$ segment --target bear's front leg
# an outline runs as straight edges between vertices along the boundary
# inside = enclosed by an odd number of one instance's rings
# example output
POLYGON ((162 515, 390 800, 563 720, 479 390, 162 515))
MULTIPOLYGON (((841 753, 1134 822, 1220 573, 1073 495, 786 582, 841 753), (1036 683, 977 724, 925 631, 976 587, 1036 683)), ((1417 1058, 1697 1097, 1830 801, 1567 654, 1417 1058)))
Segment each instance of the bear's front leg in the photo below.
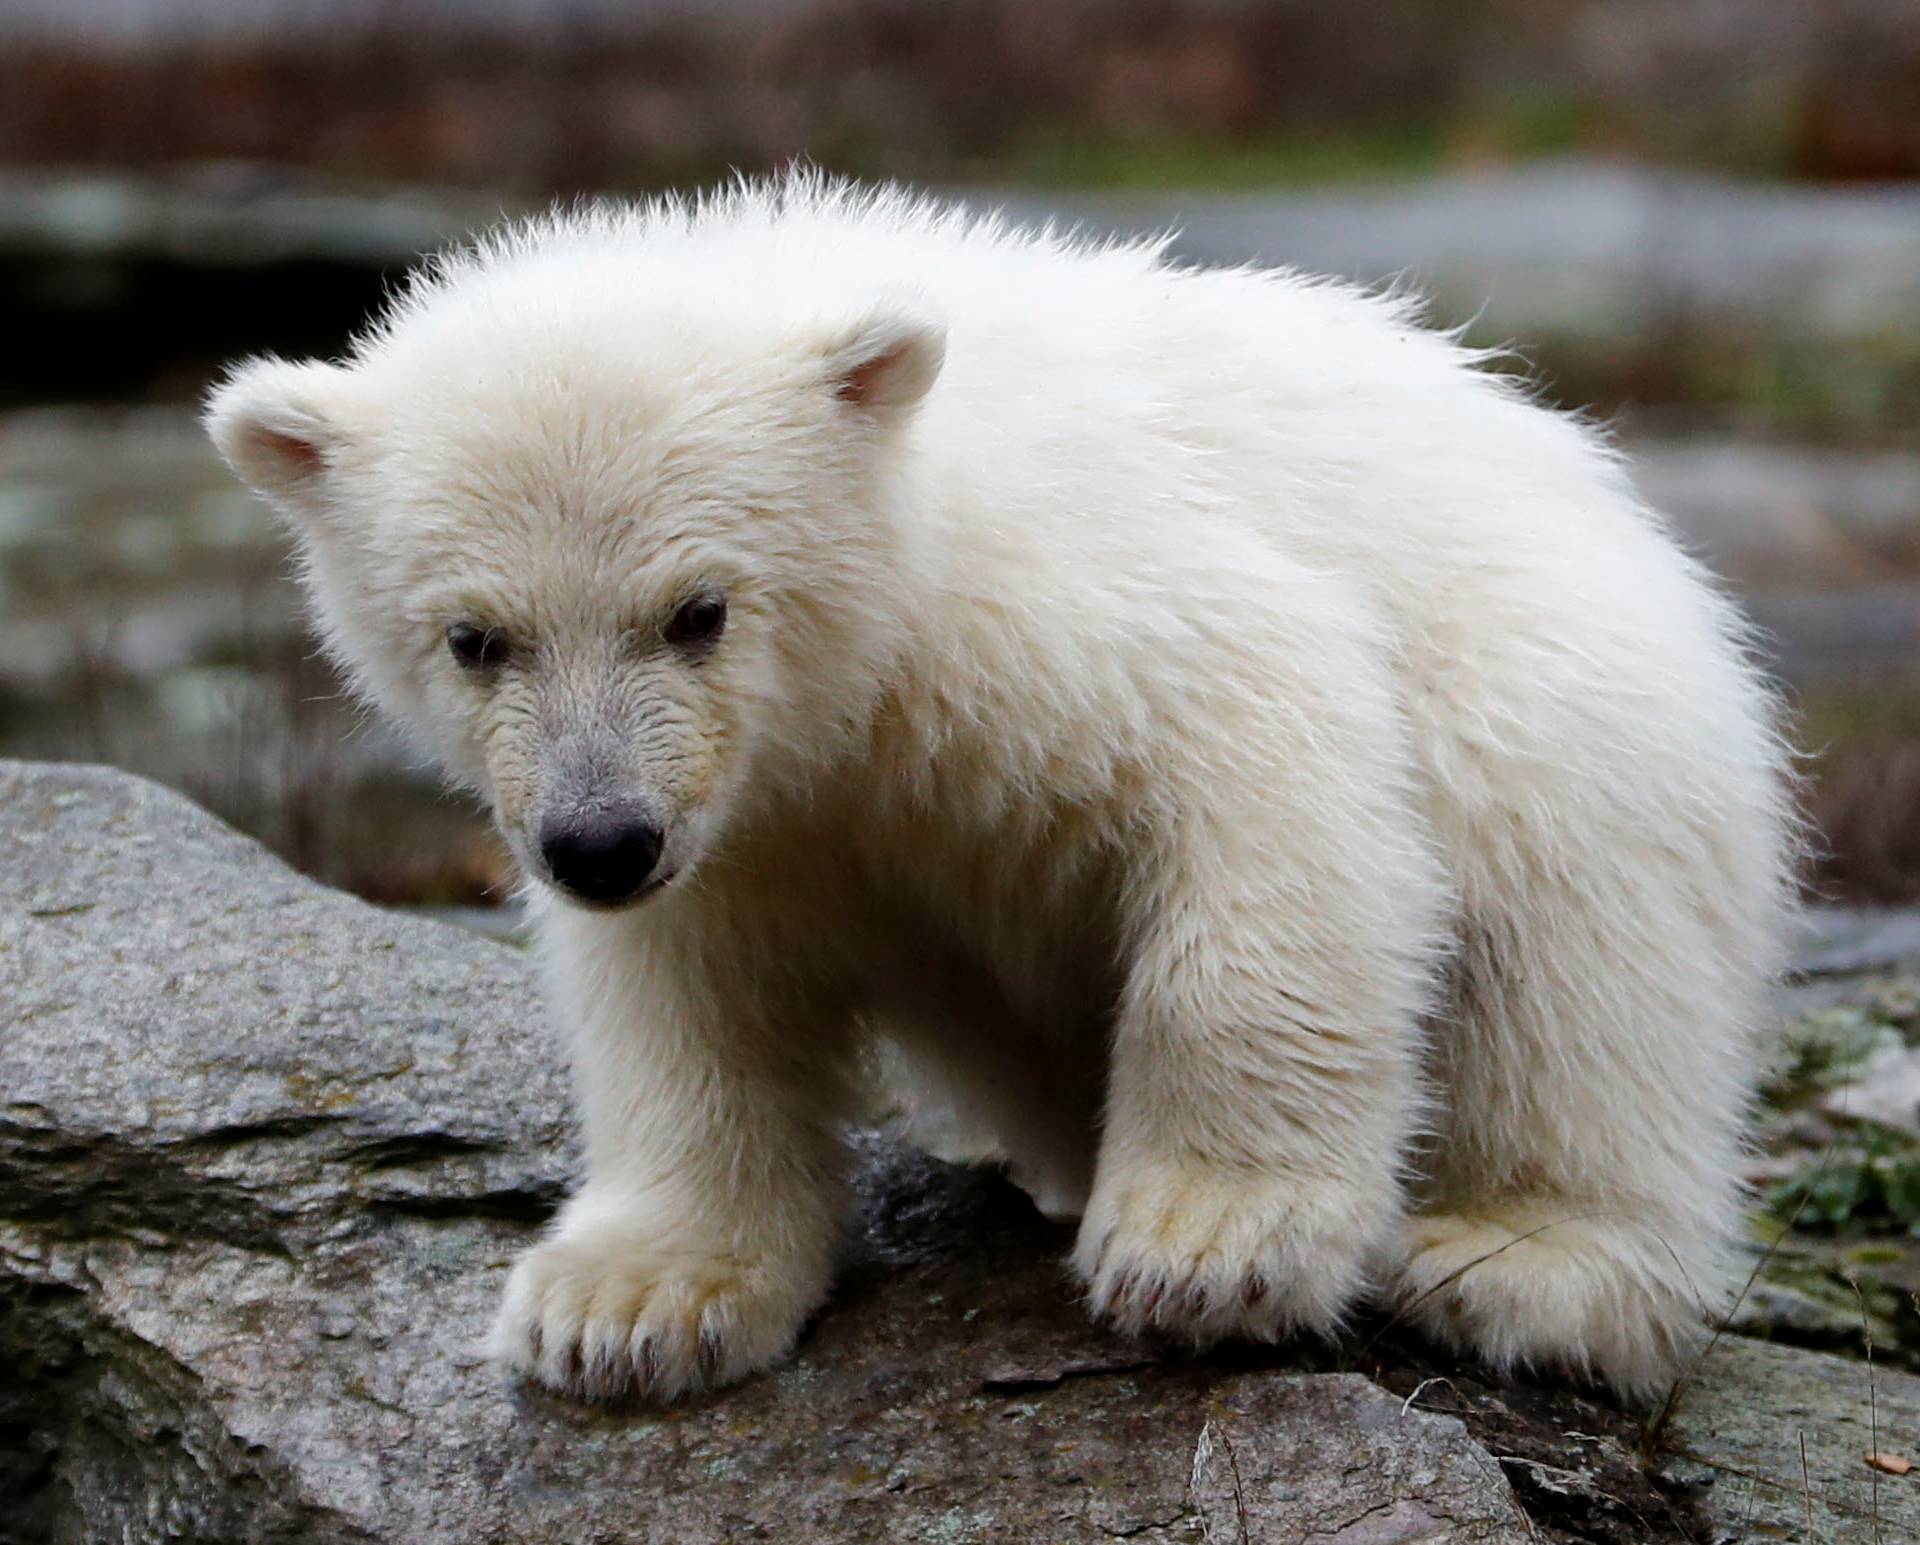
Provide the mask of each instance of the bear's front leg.
POLYGON ((505 1366, 558 1391, 587 1398, 664 1400, 741 1379, 781 1358, 827 1290, 839 1213, 841 1049, 797 1011, 798 993, 776 1011, 745 968, 727 969, 717 948, 695 949, 671 916, 594 915, 556 908, 541 925, 556 1008, 571 1020, 587 1174, 544 1240, 520 1258, 510 1274, 493 1333, 494 1354, 505 1366))
POLYGON ((1225 810, 1195 801, 1168 823, 1135 893, 1140 898, 1113 1035, 1106 1115, 1094 1189, 1073 1256, 1095 1314, 1127 1333, 1158 1331, 1197 1346, 1233 1338, 1277 1340, 1297 1330, 1329 1334, 1400 1250, 1406 1148, 1423 1123, 1418 1081, 1418 1030, 1428 1001, 1442 888, 1416 822, 1394 797, 1399 780, 1364 768, 1315 766, 1306 739, 1259 782, 1261 796, 1225 810))

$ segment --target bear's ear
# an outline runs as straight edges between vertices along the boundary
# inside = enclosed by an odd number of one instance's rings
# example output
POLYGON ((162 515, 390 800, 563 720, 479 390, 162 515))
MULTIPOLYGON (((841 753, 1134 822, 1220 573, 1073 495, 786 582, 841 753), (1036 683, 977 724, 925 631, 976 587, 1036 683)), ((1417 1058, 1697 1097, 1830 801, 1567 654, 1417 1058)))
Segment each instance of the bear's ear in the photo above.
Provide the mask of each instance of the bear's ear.
POLYGON ((340 415, 346 371, 323 363, 294 363, 264 356, 239 366, 209 394, 203 417, 205 428, 226 462, 243 481, 286 508, 302 508, 320 491, 320 483, 343 439, 340 415))
POLYGON ((887 311, 873 314, 841 334, 827 347, 826 358, 828 377, 835 398, 870 412, 909 409, 923 398, 939 374, 945 355, 945 328, 907 313, 887 311))

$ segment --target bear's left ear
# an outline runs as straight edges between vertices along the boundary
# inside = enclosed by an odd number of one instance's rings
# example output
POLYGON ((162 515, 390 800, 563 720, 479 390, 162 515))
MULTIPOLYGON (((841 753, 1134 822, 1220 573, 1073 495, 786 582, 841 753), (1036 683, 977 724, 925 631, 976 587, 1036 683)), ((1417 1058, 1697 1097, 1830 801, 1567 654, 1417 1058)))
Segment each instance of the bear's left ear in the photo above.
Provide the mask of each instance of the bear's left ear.
POLYGON ((342 444, 346 370, 324 363, 295 363, 265 356, 239 366, 209 394, 203 417, 207 432, 235 474, 289 513, 303 514, 324 501, 323 486, 328 467, 342 444))
POLYGON ((941 369, 945 352, 945 328, 916 316, 890 311, 874 314, 841 334, 826 350, 827 377, 836 399, 872 412, 900 411, 916 405, 932 386, 941 369))

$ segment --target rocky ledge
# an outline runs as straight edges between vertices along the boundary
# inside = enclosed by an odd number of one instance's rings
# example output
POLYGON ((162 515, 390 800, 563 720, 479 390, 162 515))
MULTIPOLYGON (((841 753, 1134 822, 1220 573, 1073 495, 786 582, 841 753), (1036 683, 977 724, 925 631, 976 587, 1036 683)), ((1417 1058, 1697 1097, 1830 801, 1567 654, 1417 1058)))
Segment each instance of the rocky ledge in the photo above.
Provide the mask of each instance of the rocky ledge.
POLYGON ((571 1163, 563 1074, 521 953, 450 927, 387 913, 312 884, 172 793, 109 770, 0 765, 0 1541, 878 1541, 1602 1541, 1920 1538, 1920 1478, 1881 1473, 1863 1460, 1920 1432, 1920 1378, 1856 1361, 1727 1335, 1713 1345, 1664 1422, 1563 1385, 1491 1382, 1376 1321, 1341 1346, 1182 1359, 1107 1337, 1088 1326, 1058 1265, 1065 1240, 999 1178, 919 1157, 878 1133, 854 1134, 865 1216, 834 1297, 782 1372, 670 1412, 589 1410, 504 1384, 476 1350, 507 1264, 563 1193, 571 1163))

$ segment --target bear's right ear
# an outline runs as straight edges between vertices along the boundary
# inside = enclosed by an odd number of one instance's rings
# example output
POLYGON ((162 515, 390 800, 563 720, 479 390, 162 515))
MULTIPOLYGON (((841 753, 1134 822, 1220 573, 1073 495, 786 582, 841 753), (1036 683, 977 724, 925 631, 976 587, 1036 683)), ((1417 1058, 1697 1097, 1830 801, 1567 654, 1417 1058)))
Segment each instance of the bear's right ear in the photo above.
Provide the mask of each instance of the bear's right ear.
POLYGON ((341 444, 344 369, 321 363, 294 363, 266 356, 240 365, 210 393, 202 418, 208 433, 228 465, 244 481, 288 510, 309 508, 320 493, 322 480, 341 444))
POLYGON ((911 313, 879 309, 832 339, 825 351, 827 376, 836 399, 873 414, 910 409, 924 397, 940 373, 945 355, 945 328, 911 313))

